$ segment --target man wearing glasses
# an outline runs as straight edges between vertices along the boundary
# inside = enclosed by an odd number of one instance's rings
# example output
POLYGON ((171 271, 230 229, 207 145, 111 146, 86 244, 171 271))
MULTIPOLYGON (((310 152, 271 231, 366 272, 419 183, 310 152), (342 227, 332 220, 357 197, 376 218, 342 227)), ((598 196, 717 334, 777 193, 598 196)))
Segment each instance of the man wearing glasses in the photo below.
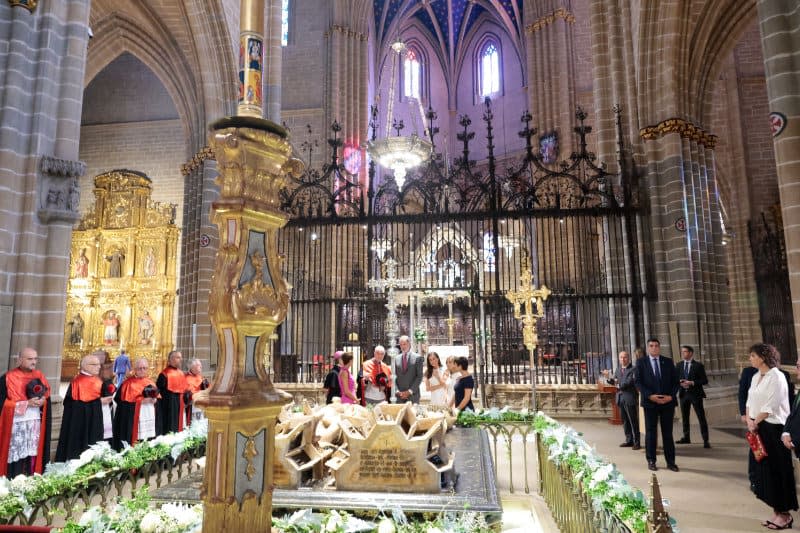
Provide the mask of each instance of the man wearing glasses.
POLYGON ((112 402, 110 396, 101 398, 102 381, 99 377, 101 365, 97 356, 89 355, 80 360, 80 373, 73 379, 68 388, 65 396, 62 423, 55 460, 61 462, 76 458, 93 444, 103 439, 103 422, 102 405, 112 402))

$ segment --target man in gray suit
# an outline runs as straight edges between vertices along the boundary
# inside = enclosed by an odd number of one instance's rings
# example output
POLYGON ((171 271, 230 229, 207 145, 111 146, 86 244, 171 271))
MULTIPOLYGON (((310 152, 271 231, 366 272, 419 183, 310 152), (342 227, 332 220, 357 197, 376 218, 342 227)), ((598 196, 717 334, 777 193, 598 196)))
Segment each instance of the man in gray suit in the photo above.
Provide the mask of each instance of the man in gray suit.
POLYGON ((405 335, 399 338, 399 342, 401 353, 395 356, 392 361, 392 371, 394 378, 393 380, 392 401, 398 403, 404 403, 409 400, 416 404, 420 402, 420 393, 419 389, 423 376, 423 358, 415 353, 411 352, 411 346, 409 337, 405 335))
POLYGON ((635 450, 640 450, 640 430, 639 426, 637 393, 634 369, 628 351, 620 351, 619 356, 619 367, 615 370, 613 378, 608 378, 608 384, 617 385, 618 389, 615 400, 620 409, 626 440, 619 447, 631 447, 635 450))

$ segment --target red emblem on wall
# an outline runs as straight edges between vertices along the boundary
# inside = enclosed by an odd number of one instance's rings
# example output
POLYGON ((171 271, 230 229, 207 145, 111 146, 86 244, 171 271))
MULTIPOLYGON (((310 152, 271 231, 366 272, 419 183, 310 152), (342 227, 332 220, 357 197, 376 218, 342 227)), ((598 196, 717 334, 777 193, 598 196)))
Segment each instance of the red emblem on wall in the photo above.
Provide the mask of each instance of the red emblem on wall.
POLYGON ((769 114, 770 121, 770 125, 772 136, 776 137, 782 133, 786 127, 787 123, 787 119, 786 116, 779 112, 773 112, 769 114))

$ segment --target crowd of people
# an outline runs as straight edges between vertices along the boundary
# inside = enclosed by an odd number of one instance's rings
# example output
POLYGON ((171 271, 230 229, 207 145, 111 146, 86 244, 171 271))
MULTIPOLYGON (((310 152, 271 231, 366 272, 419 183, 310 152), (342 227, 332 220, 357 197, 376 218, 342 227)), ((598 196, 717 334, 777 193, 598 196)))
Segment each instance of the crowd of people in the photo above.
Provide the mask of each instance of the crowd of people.
MULTIPOLYGON (((70 382, 64 397, 62 423, 55 455, 55 461, 65 461, 79 457, 81 453, 97 442, 105 441, 119 450, 155 436, 181 430, 199 414, 192 411, 193 394, 210 386, 202 374, 202 363, 196 359, 191 361, 188 372, 181 371, 182 353, 174 350, 168 357, 168 363, 155 382, 149 377, 149 361, 145 358, 135 359, 132 373, 117 373, 110 367, 106 375, 101 375, 102 361, 95 354, 81 358, 78 375, 70 382)), ((43 373, 37 369, 38 353, 32 348, 24 348, 18 355, 17 366, 0 377, 0 475, 11 477, 21 474, 42 473, 50 457, 51 411, 52 389, 43 373)))
POLYGON ((328 404, 338 397, 343 404, 375 405, 384 402, 419 403, 421 397, 420 388, 423 383, 430 396, 429 404, 445 407, 453 407, 461 410, 474 408, 471 397, 476 384, 468 369, 469 363, 467 357, 448 357, 443 368, 439 355, 432 350, 424 357, 412 351, 410 337, 403 335, 398 340, 400 351, 389 364, 385 363, 386 349, 381 345, 375 346, 372 357, 364 361, 356 376, 352 374, 353 353, 337 350, 332 356, 332 365, 322 384, 328 404))

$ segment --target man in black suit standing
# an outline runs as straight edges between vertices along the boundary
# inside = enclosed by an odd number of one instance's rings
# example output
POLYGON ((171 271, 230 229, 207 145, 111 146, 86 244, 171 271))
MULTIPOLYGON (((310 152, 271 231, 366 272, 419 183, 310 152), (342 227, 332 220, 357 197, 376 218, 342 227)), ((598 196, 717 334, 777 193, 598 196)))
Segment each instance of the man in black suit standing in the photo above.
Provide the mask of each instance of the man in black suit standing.
POLYGON ((640 450, 640 432, 637 401, 638 393, 635 382, 635 370, 628 352, 622 350, 619 354, 619 365, 614 373, 614 377, 607 380, 609 384, 616 385, 618 389, 615 400, 620 409, 626 440, 619 447, 630 447, 634 450, 640 450))
MULTIPOLYGON (((785 422, 784 431, 781 436, 782 441, 786 448, 794 451, 796 456, 800 459, 800 395, 797 395, 794 402, 790 404, 790 413, 785 422)), ((796 365, 796 373, 800 379, 800 360, 796 365)), ((792 383, 789 388, 795 388, 792 383)))
POLYGON ((680 444, 690 444, 690 428, 689 424, 690 408, 693 407, 699 423, 701 433, 704 443, 704 448, 710 448, 708 427, 704 409, 703 400, 706 396, 703 386, 709 384, 703 364, 693 359, 694 351, 691 346, 685 345, 680 347, 682 360, 676 364, 676 369, 680 378, 679 400, 681 411, 683 431, 683 437, 676 442, 680 444))
POLYGON ((664 453, 668 469, 676 472, 680 470, 675 462, 675 447, 672 431, 677 392, 679 387, 678 375, 673 361, 660 355, 660 341, 654 337, 647 341, 647 355, 638 361, 636 367, 636 384, 641 394, 641 404, 644 410, 645 425, 646 456, 649 470, 656 471, 656 454, 657 432, 660 424, 664 453))

